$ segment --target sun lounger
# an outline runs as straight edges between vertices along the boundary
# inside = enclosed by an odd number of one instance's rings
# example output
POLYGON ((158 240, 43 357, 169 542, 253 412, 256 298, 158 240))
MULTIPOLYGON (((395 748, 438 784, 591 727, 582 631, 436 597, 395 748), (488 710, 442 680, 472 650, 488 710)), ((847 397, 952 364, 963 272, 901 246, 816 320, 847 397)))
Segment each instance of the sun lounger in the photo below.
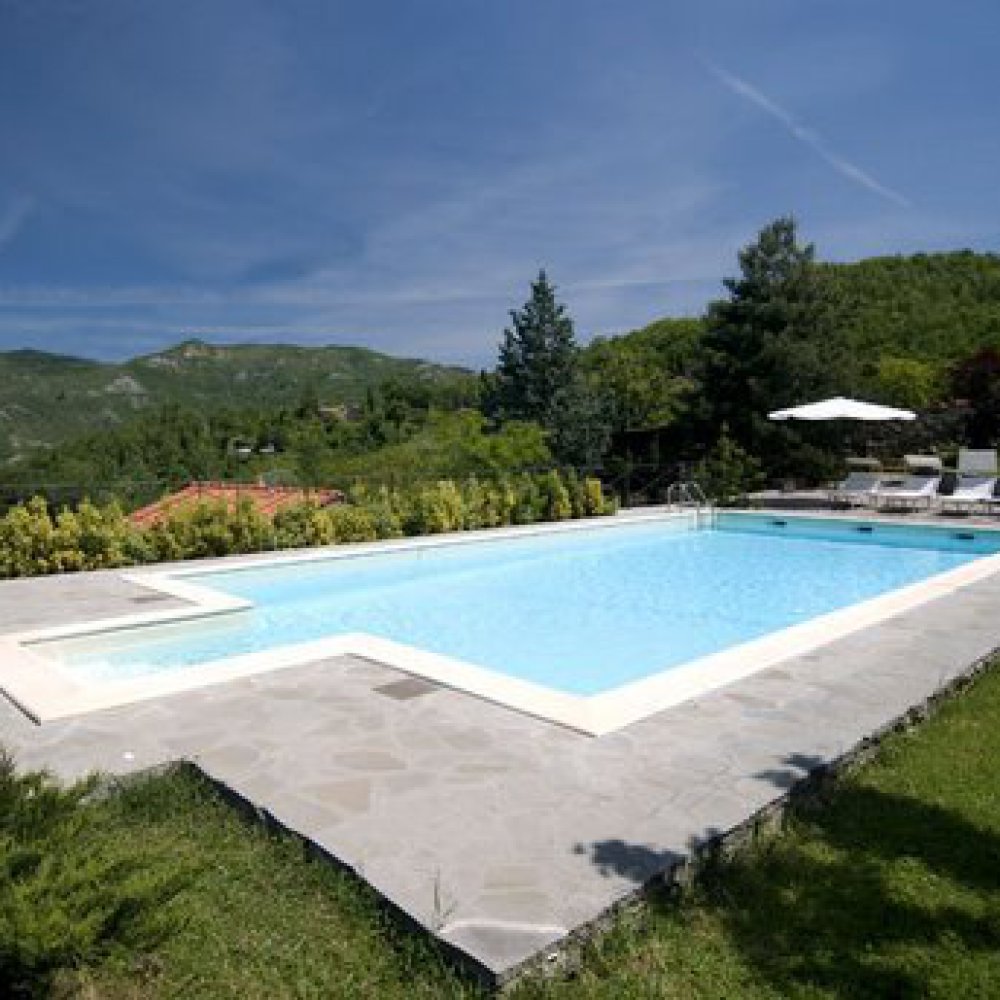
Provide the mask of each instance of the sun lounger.
POLYGON ((941 497, 942 509, 969 512, 978 508, 988 509, 992 504, 998 502, 994 499, 997 483, 997 452, 992 449, 963 449, 959 451, 957 483, 954 490, 950 495, 941 497))
POLYGON ((988 508, 993 498, 997 482, 995 477, 960 475, 954 491, 949 495, 940 497, 942 509, 969 512, 978 507, 988 508))
POLYGON ((906 475, 898 485, 884 484, 879 487, 876 494, 877 505, 881 507, 915 510, 921 507, 931 508, 936 498, 941 479, 940 475, 906 475))
POLYGON ((963 448, 959 450, 957 470, 960 475, 977 476, 985 477, 990 476, 995 477, 999 471, 997 451, 993 449, 969 449, 963 448))
POLYGON ((922 507, 930 510, 937 498, 942 476, 942 464, 938 456, 908 455, 903 460, 910 471, 899 483, 884 483, 877 489, 876 500, 878 506, 893 509, 916 510, 922 507))
POLYGON ((848 506, 864 506, 874 501, 877 491, 882 479, 882 474, 870 471, 852 470, 842 482, 838 484, 831 490, 830 499, 832 504, 844 504, 848 506))

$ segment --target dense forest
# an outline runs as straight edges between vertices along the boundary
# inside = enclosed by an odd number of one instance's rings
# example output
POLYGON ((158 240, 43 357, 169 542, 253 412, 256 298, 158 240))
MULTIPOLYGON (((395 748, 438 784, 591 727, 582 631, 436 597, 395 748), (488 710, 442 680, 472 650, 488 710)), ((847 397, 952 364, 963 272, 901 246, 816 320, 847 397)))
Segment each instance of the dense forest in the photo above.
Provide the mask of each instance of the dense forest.
POLYGON ((222 405, 231 409, 295 407, 306 394, 333 406, 355 406, 363 401, 368 390, 388 380, 400 379, 438 391, 444 405, 459 405, 468 399, 469 372, 464 369, 386 355, 359 347, 330 346, 311 348, 288 345, 212 345, 189 339, 167 350, 112 364, 30 350, 0 352, 0 463, 7 464, 36 448, 59 444, 84 432, 112 430, 160 407, 172 405, 209 417, 222 405))
POLYGON ((501 335, 496 368, 479 374, 343 348, 217 347, 190 342, 158 355, 113 367, 25 351, 0 355, 0 415, 6 420, 8 447, 2 479, 12 484, 67 484, 91 494, 110 490, 131 501, 184 480, 216 478, 341 485, 361 479, 385 482, 500 473, 557 464, 602 472, 607 480, 635 468, 672 469, 685 462, 701 477, 745 486, 779 477, 822 478, 834 473, 846 447, 954 449, 960 442, 992 446, 1000 435, 1000 256, 963 251, 825 264, 798 235, 794 221, 785 217, 768 225, 739 254, 735 276, 723 281, 723 294, 698 318, 662 319, 638 331, 578 344, 571 315, 544 271, 501 335), (923 419, 907 427, 864 428, 864 442, 835 427, 777 425, 766 420, 768 410, 831 395, 846 395, 916 408, 923 419), (122 395, 126 400, 100 428, 78 421, 80 399, 93 399, 99 385, 101 407, 122 395), (24 447, 32 434, 47 447, 24 447), (15 460, 10 437, 22 442, 15 460))

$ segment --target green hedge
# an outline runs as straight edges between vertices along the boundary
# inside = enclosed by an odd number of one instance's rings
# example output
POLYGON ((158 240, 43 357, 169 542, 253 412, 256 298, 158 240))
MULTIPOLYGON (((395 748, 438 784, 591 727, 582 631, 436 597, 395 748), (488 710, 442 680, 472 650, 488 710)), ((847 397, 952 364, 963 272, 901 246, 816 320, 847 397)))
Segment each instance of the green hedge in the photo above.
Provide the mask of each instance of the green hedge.
POLYGON ((115 503, 101 508, 84 500, 75 510, 63 509, 54 515, 42 497, 10 509, 0 520, 0 579, 279 549, 377 540, 602 515, 615 511, 615 501, 604 496, 600 481, 552 471, 541 474, 521 474, 497 480, 440 481, 405 489, 355 487, 349 491, 348 502, 324 508, 308 502, 284 508, 269 519, 248 498, 231 507, 223 501, 202 500, 176 509, 161 521, 145 529, 134 526, 115 503))

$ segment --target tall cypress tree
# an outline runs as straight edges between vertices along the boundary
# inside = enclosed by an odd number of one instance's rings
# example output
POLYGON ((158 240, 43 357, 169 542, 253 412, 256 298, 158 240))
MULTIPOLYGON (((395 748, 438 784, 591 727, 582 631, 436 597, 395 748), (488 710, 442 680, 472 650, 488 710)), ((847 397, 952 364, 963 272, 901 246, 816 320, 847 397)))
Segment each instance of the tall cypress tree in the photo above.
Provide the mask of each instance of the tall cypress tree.
POLYGON ((505 329, 499 351, 499 360, 495 382, 495 397, 500 416, 505 419, 533 420, 551 429, 554 418, 554 406, 559 394, 567 390, 573 381, 578 353, 574 337, 573 324, 564 307, 556 301, 555 290, 543 269, 531 286, 531 296, 522 309, 510 311, 511 325, 505 329))

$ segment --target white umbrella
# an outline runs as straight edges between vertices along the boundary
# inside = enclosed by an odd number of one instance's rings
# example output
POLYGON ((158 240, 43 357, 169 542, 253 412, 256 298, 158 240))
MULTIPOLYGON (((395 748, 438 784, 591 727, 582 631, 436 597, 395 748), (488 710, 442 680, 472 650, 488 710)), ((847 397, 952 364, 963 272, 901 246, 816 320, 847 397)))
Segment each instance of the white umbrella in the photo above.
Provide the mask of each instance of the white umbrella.
POLYGON ((851 420, 874 422, 881 421, 911 421, 916 419, 916 414, 912 411, 884 406, 842 397, 835 397, 830 399, 775 411, 768 414, 768 418, 773 421, 803 420, 808 421, 851 420))

